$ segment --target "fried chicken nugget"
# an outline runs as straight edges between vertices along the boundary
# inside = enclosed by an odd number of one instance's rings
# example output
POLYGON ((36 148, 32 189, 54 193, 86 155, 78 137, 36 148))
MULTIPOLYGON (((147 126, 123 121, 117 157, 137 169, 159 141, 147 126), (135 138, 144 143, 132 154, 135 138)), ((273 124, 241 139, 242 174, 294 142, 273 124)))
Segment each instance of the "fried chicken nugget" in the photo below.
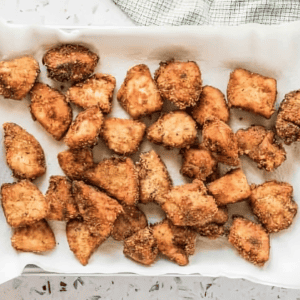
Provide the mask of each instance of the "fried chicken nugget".
POLYGON ((83 220, 87 225, 91 233, 95 235, 99 235, 103 237, 108 237, 113 229, 113 224, 120 213, 123 212, 122 206, 115 200, 109 197, 104 193, 93 187, 88 185, 81 181, 73 181, 73 191, 80 215, 82 216, 83 220))
POLYGON ((28 180, 25 179, 18 182, 12 183, 8 183, 2 184, 1 188, 2 204, 3 210, 8 224, 12 227, 19 227, 23 226, 30 225, 46 217, 48 213, 49 209, 49 204, 44 196, 35 185, 28 180))
POLYGON ((245 154, 254 161, 258 163, 258 168, 264 169, 267 171, 272 171, 281 165, 285 161, 286 157, 286 153, 282 145, 276 142, 274 136, 274 132, 270 130, 266 130, 263 126, 252 126, 245 130, 241 129, 237 131, 236 136, 238 140, 239 150, 239 154, 241 155, 245 154))
POLYGON ((172 261, 176 263, 181 266, 185 266, 189 263, 188 256, 194 254, 195 248, 196 238, 197 234, 186 227, 182 227, 174 226, 167 218, 161 222, 153 225, 152 227, 153 235, 157 242, 158 250, 172 261))
POLYGON ((105 119, 101 133, 102 137, 109 149, 120 155, 130 155, 136 152, 142 142, 146 129, 146 125, 142 122, 134 120, 129 119, 109 118, 105 119))
POLYGON ((146 204, 150 202, 155 201, 158 196, 166 193, 171 189, 172 185, 172 181, 165 165, 158 154, 153 150, 145 153, 140 154, 140 159, 137 165, 140 191, 140 197, 139 199, 141 203, 146 204))
POLYGON ((113 96, 114 91, 116 84, 116 79, 112 75, 97 73, 92 76, 84 81, 76 84, 69 88, 66 95, 68 100, 76 105, 85 109, 94 106, 99 106, 103 113, 107 114, 111 112, 113 96))
POLYGON ((220 178, 208 184, 207 186, 209 193, 213 195, 217 204, 221 206, 238 202, 242 201, 248 198, 251 194, 251 189, 247 181, 247 179, 242 169, 238 168, 230 171, 220 178))
POLYGON ((64 44, 53 48, 47 51, 43 58, 42 62, 47 68, 48 77, 55 80, 60 82, 69 81, 76 82, 84 80, 90 76, 94 71, 99 60, 98 55, 92 52, 87 48, 80 45, 64 44))
POLYGON ((89 183, 97 186, 105 190, 110 196, 114 197, 118 200, 123 204, 130 205, 135 205, 138 199, 139 194, 138 177, 137 171, 135 166, 133 162, 130 158, 117 158, 113 157, 109 159, 105 159, 97 164, 92 168, 86 171, 84 175, 85 180, 89 183))
POLYGON ((170 101, 174 103, 180 109, 184 109, 188 107, 193 106, 199 101, 199 97, 201 93, 202 89, 202 82, 200 69, 196 63, 191 61, 185 62, 171 60, 166 62, 161 62, 159 69, 155 72, 155 76, 154 78, 156 82, 162 98, 170 101))
POLYGON ((19 179, 27 179, 32 180, 42 175, 46 172, 46 168, 44 152, 39 142, 30 134, 25 130, 18 125, 13 123, 3 123, 4 135, 4 144, 6 152, 6 160, 8 165, 13 172, 13 176, 19 179))
POLYGON ((247 70, 238 68, 233 71, 230 75, 230 78, 227 89, 227 96, 229 107, 234 107, 248 111, 262 116, 268 119, 272 116, 275 111, 274 106, 276 100, 277 90, 277 84, 275 79, 263 76, 259 74, 251 72, 247 70))
POLYGON ((203 143, 204 147, 211 151, 213 155, 217 161, 228 165, 235 166, 239 165, 240 162, 238 150, 238 142, 236 136, 233 132, 229 126, 220 120, 214 117, 208 117, 205 122, 202 133, 203 137, 203 143))
POLYGON ((29 56, 24 56, 14 59, 0 62, 0 95, 2 95, 6 98, 17 100, 22 100, 26 96, 33 86, 40 72, 39 64, 33 57, 29 56))
POLYGON ((72 149, 91 147, 97 144, 99 135, 103 124, 103 114, 98 106, 94 106, 83 111, 78 114, 75 120, 71 125, 65 136, 64 140, 68 147, 72 149))
POLYGON ((161 117, 153 124, 148 128, 147 137, 150 142, 157 144, 162 145, 167 148, 183 148, 188 147, 196 141, 197 137, 196 123, 186 112, 182 111, 173 111, 165 114, 161 117))
POLYGON ((28 252, 33 252, 38 253, 52 250, 56 247, 56 243, 55 236, 51 228, 45 220, 43 219, 31 225, 28 225, 24 227, 16 228, 11 239, 12 247, 19 251, 28 252))
POLYGON ((65 174, 72 180, 82 180, 84 175, 85 171, 93 167, 94 163, 93 162, 93 154, 91 149, 89 148, 85 148, 81 149, 69 149, 62 152, 58 153, 58 156, 57 156, 59 164, 65 174))
POLYGON ((129 257, 135 261, 145 265, 151 265, 155 260, 157 256, 158 252, 157 243, 153 235, 152 229, 148 227, 140 230, 136 233, 124 241, 124 248, 123 252, 125 256, 129 257))
POLYGON ((291 224, 297 212, 298 207, 297 203, 293 199, 293 188, 290 184, 283 182, 278 182, 274 180, 272 181, 268 181, 263 184, 257 186, 253 185, 251 186, 252 190, 252 193, 249 199, 254 213, 269 233, 276 232, 288 228, 291 224))
POLYGON ((200 97, 199 101, 198 101, 196 106, 192 109, 192 116, 200 126, 203 126, 206 119, 207 118, 212 116, 217 118, 226 123, 229 121, 229 109, 227 104, 225 98, 224 94, 218 89, 211 86, 205 86, 202 91, 200 97))
POLYGON ((149 69, 146 65, 140 64, 135 66, 128 70, 126 77, 122 85, 117 94, 117 98, 120 103, 125 110, 132 118, 137 119, 145 115, 149 115, 162 109, 163 103, 160 94, 152 77, 149 69))
POLYGON ((138 207, 134 206, 123 206, 123 208, 124 212, 120 214, 114 223, 114 227, 111 235, 114 239, 119 241, 124 240, 136 233, 138 231, 145 228, 148 224, 147 219, 145 215, 138 207))
POLYGON ((49 220, 67 221, 67 220, 75 218, 78 216, 78 211, 77 207, 75 203, 74 195, 72 193, 72 185, 70 181, 64 176, 50 176, 50 184, 45 196, 47 201, 50 205, 50 209, 47 218, 49 220))
POLYGON ((93 235, 89 230, 89 226, 82 221, 78 220, 71 220, 67 222, 66 229, 66 233, 68 242, 70 249, 74 254, 83 266, 87 265, 89 260, 91 256, 97 249, 107 238, 102 236, 97 235, 93 235))
POLYGON ((234 220, 229 232, 228 240, 237 250, 238 252, 243 258, 252 263, 259 266, 263 266, 269 258, 270 244, 269 235, 261 225, 252 222, 242 217, 236 217, 234 220))

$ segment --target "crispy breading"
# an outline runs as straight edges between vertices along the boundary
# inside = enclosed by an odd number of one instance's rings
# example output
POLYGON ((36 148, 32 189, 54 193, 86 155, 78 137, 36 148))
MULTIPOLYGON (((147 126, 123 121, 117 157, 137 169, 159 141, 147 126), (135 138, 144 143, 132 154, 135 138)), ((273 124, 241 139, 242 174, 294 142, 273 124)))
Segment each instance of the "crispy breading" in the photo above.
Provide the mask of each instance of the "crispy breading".
POLYGON ((176 263, 181 266, 187 265, 189 262, 188 256, 194 254, 195 250, 196 237, 197 235, 196 233, 186 227, 174 226, 167 218, 161 222, 153 225, 152 224, 153 235, 157 242, 158 250, 172 261, 176 263))
POLYGON ((6 61, 0 61, 0 95, 2 95, 6 98, 17 100, 22 100, 26 96, 33 86, 40 72, 39 64, 32 56, 28 56, 21 57, 6 61))
POLYGON ((111 196, 115 197, 118 200, 123 204, 130 205, 135 205, 138 199, 139 193, 138 180, 138 176, 136 168, 133 162, 130 158, 119 158, 113 157, 109 159, 105 159, 90 169, 85 172, 84 177, 86 181, 103 189, 111 196))
POLYGON ((217 204, 221 206, 238 202, 242 201, 248 198, 251 194, 251 189, 247 181, 247 179, 242 169, 238 168, 230 171, 220 178, 212 182, 207 185, 208 192, 213 195, 217 204))
POLYGON ((101 135, 109 149, 120 155, 130 155, 136 152, 141 144, 146 130, 146 126, 143 122, 130 119, 109 118, 104 120, 103 127, 101 133, 101 135))
POLYGON ((102 236, 97 235, 93 235, 89 230, 89 226, 82 221, 78 220, 71 220, 67 222, 66 229, 66 233, 68 242, 70 249, 74 254, 83 266, 87 265, 89 260, 91 256, 96 250, 107 238, 102 236))
POLYGON ((229 233, 228 240, 237 250, 240 255, 245 259, 254 264, 259 266, 263 266, 269 258, 270 246, 269 234, 265 230, 261 225, 252 222, 242 217, 235 217, 229 233))
POLYGON ((296 90, 298 91, 293 91, 285 95, 284 99, 281 103, 278 112, 276 123, 276 132, 279 137, 282 138, 285 144, 289 145, 294 142, 300 140, 300 90, 296 90))
POLYGON ((163 105, 163 102, 157 87, 151 75, 149 68, 145 64, 140 64, 135 66, 128 70, 126 77, 122 85, 117 94, 117 98, 120 103, 125 110, 132 118, 136 119, 146 115, 148 115, 161 110, 163 105))
POLYGON ((267 171, 272 171, 281 165, 285 161, 286 157, 286 153, 282 145, 278 143, 275 139, 275 135, 273 131, 267 130, 262 126, 251 126, 250 128, 237 130, 236 136, 238 140, 239 150, 239 154, 241 155, 245 154, 254 161, 258 163, 258 168, 264 169, 267 171))
POLYGON ((71 149, 91 147, 97 144, 99 135, 101 131, 103 124, 103 114, 98 106, 94 106, 83 111, 78 114, 76 118, 72 123, 64 139, 65 142, 71 149))
POLYGON ((89 148, 85 148, 83 149, 70 149, 60 152, 57 157, 58 159, 59 164, 65 174, 72 180, 82 180, 84 174, 86 170, 90 169, 94 165, 93 160, 93 154, 91 149, 89 148))
POLYGON ((114 223, 114 227, 111 236, 116 240, 120 240, 118 241, 124 240, 136 233, 138 231, 144 228, 148 225, 147 219, 145 215, 138 207, 134 206, 123 206, 123 208, 124 212, 120 214, 114 223))
POLYGON ((64 176, 50 176, 50 184, 45 196, 47 201, 50 205, 50 209, 47 218, 49 220, 57 220, 62 221, 72 219, 78 217, 78 211, 72 191, 72 185, 70 181, 64 176))
POLYGON ((122 206, 115 200, 111 198, 104 193, 93 187, 88 185, 81 181, 73 181, 73 192, 80 214, 87 225, 89 229, 92 234, 99 235, 103 237, 108 237, 113 229, 113 224, 120 213, 123 212, 122 206))
POLYGON ((43 57, 42 63, 47 67, 47 73, 50 78, 60 82, 69 81, 76 82, 84 80, 90 76, 94 71, 99 59, 98 55, 92 52, 87 48, 81 45, 65 44, 53 48, 47 51, 43 57))
POLYGON ((251 72, 247 70, 238 68, 231 73, 227 89, 227 95, 228 103, 229 107, 234 107, 248 111, 262 116, 268 119, 272 116, 275 111, 274 105, 276 100, 277 92, 277 84, 275 79, 263 76, 259 74, 251 72))
POLYGON ((8 224, 12 227, 19 227, 32 224, 46 217, 48 213, 49 209, 49 204, 44 196, 35 185, 28 180, 25 179, 18 182, 12 183, 8 183, 2 184, 1 188, 2 204, 3 210, 8 224))
POLYGON ((293 188, 290 184, 283 182, 278 182, 274 180, 272 181, 268 181, 263 184, 257 186, 253 185, 251 186, 252 192, 251 196, 249 197, 250 203, 254 213, 270 234, 272 232, 277 232, 284 229, 288 228, 291 224, 297 212, 298 207, 297 203, 293 199, 293 188))
POLYGON ((151 265, 155 260, 157 256, 158 252, 157 243, 153 235, 152 229, 148 227, 140 230, 130 237, 124 241, 124 249, 123 251, 124 255, 142 264, 147 265, 151 265))
POLYGON ((172 111, 162 116, 154 123, 148 128, 147 135, 148 140, 156 144, 162 145, 167 148, 183 148, 188 147, 196 141, 197 137, 196 122, 186 112, 182 111, 172 111))
POLYGON ((202 126, 203 126, 206 119, 211 116, 215 117, 226 123, 228 122, 230 117, 229 114, 229 109, 227 104, 225 98, 224 94, 218 89, 211 86, 204 86, 199 99, 196 106, 192 109, 192 115, 196 122, 202 126))
POLYGON ((82 82, 77 83, 69 88, 66 95, 68 100, 76 105, 85 109, 94 106, 99 106, 103 113, 107 114, 111 112, 113 96, 114 91, 116 84, 116 79, 112 75, 106 74, 97 73, 82 82))
POLYGON ((11 239, 12 247, 19 251, 28 252, 34 252, 38 253, 52 250, 56 247, 56 243, 55 236, 51 228, 45 220, 43 219, 31 225, 28 225, 24 227, 16 228, 11 239))
POLYGON ((192 183, 174 187, 167 193, 163 195, 157 196, 157 201, 165 212, 174 225, 181 226, 200 226, 206 224, 217 211, 218 209, 214 198, 206 193, 206 189, 202 181, 195 179, 192 183))
POLYGON ((216 160, 222 163, 229 165, 236 166, 240 164, 238 149, 238 144, 236 136, 233 132, 229 126, 222 121, 214 117, 207 118, 203 127, 202 135, 203 137, 203 145, 211 151, 216 160))
POLYGON ((164 163, 158 154, 153 150, 145 153, 141 153, 139 162, 137 163, 139 182, 140 192, 140 196, 139 201, 144 204, 155 201, 157 197, 161 194, 165 194, 171 189, 172 185, 172 181, 169 174, 167 169, 164 163))
POLYGON ((165 62, 161 62, 159 69, 155 73, 155 79, 162 98, 170 101, 174 103, 180 109, 184 109, 191 106, 195 105, 199 99, 202 89, 202 84, 201 73, 199 68, 196 62, 189 61, 187 62, 183 62, 172 60, 165 62))
POLYGON ((39 142, 35 139, 33 135, 29 134, 28 132, 18 125, 13 123, 3 123, 4 135, 4 144, 6 152, 6 160, 8 165, 13 172, 13 176, 19 179, 27 179, 32 180, 39 176, 42 176, 46 171, 45 157, 44 152, 39 142))
POLYGON ((56 140, 61 140, 67 131, 72 121, 72 110, 70 105, 67 101, 65 96, 57 90, 52 88, 45 84, 38 82, 34 86, 30 92, 31 101, 30 108, 33 119, 38 121, 42 125, 46 131, 52 135, 56 140))

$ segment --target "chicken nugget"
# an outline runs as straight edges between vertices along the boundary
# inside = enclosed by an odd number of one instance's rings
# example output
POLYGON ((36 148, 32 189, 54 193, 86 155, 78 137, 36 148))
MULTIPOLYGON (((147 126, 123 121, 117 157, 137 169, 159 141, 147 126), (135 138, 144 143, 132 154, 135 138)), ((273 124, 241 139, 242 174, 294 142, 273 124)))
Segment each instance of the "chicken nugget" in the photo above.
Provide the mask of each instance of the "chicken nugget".
POLYGON ((269 234, 265 230, 261 225, 252 222, 242 217, 235 217, 229 233, 228 240, 237 250, 238 252, 243 258, 252 263, 259 266, 263 266, 269 258, 270 246, 269 234))
POLYGON ((208 184, 207 186, 209 193, 213 195, 217 204, 221 206, 238 202, 242 201, 248 198, 251 194, 251 189, 247 181, 247 179, 242 169, 238 168, 230 171, 220 178, 208 184))
POLYGON ((136 152, 138 148, 142 142, 146 129, 146 125, 142 122, 129 119, 108 118, 104 121, 102 130, 101 135, 109 149, 120 155, 130 155, 136 152))
POLYGON ((19 227, 23 226, 30 225, 46 217, 48 213, 49 209, 49 204, 44 196, 35 185, 28 180, 25 179, 18 182, 12 183, 8 183, 2 184, 1 188, 2 204, 3 210, 8 224, 12 227, 19 227))
POLYGON ((30 134, 25 130, 18 125, 13 123, 3 123, 4 135, 4 144, 6 152, 6 160, 8 165, 13 172, 13 176, 19 179, 27 179, 32 180, 42 175, 46 172, 46 168, 44 152, 39 142, 30 134))
POLYGON ((26 96, 33 86, 40 72, 39 64, 32 56, 28 56, 21 57, 6 61, 0 61, 0 95, 2 95, 6 98, 17 100, 22 100, 26 96))
POLYGON ((251 187, 252 189, 252 193, 249 198, 251 207, 252 207, 254 213, 269 233, 276 232, 288 228, 291 224, 297 212, 298 207, 297 203, 293 199, 293 188, 290 184, 283 182, 278 182, 274 180, 272 181, 268 181, 263 184, 257 186, 253 185, 251 187))
POLYGON ((153 124, 148 128, 147 137, 149 141, 159 145, 162 145, 167 148, 183 148, 188 147, 196 141, 197 137, 196 123, 186 112, 182 111, 172 111, 162 116, 153 124))
POLYGON ((114 91, 116 84, 116 79, 112 75, 97 73, 92 76, 84 81, 76 84, 69 88, 66 95, 68 100, 76 105, 85 109, 94 106, 99 106, 102 112, 106 114, 111 112, 113 96, 114 91))
POLYGON ((52 135, 56 140, 61 140, 67 131, 72 121, 72 110, 70 104, 66 100, 65 96, 57 90, 52 88, 45 84, 37 82, 34 86, 30 92, 31 100, 30 108, 33 119, 38 121, 42 125, 46 131, 52 135))
POLYGON ((99 235, 103 237, 108 237, 113 229, 113 224, 120 213, 123 212, 122 206, 115 200, 111 198, 104 193, 93 187, 88 185, 81 181, 73 181, 73 192, 75 196, 75 200, 77 204, 80 214, 87 225, 89 229, 92 234, 99 235))
POLYGON ((43 58, 42 63, 47 67, 47 71, 48 77, 57 81, 62 82, 69 81, 76 82, 84 80, 90 76, 94 71, 99 60, 98 55, 92 52, 87 48, 80 45, 64 44, 53 48, 47 51, 43 58))
POLYGON ((192 116, 200 126, 203 126, 206 119, 207 118, 212 116, 217 118, 226 123, 229 121, 229 109, 227 104, 225 98, 224 94, 218 89, 211 86, 205 86, 202 91, 200 97, 199 101, 198 101, 196 106, 192 109, 192 116))
POLYGON ((181 266, 187 265, 189 263, 188 256, 194 254, 195 250, 196 236, 197 234, 186 227, 182 227, 174 226, 167 218, 161 222, 153 225, 152 224, 153 235, 157 242, 158 250, 172 261, 176 263, 181 266))
POLYGON ((114 197, 118 200, 123 204, 130 205, 135 205, 138 199, 139 193, 138 180, 138 176, 136 168, 133 162, 130 158, 117 158, 113 157, 109 159, 105 159, 97 164, 92 168, 86 171, 84 175, 85 180, 89 183, 97 186, 105 190, 110 196, 114 197))
POLYGON ((89 260, 91 256, 96 250, 107 238, 102 236, 97 235, 93 235, 89 230, 89 226, 82 221, 78 220, 71 220, 67 222, 66 229, 66 233, 68 242, 70 249, 74 254, 83 266, 87 265, 89 260))
POLYGON ((59 164, 65 174, 72 180, 82 180, 84 175, 85 171, 93 167, 94 163, 93 162, 93 154, 91 149, 89 148, 86 148, 82 149, 69 149, 62 152, 58 153, 58 156, 57 156, 59 164))
POLYGON ((47 201, 50 205, 50 209, 47 218, 49 220, 55 220, 62 221, 72 219, 78 217, 78 211, 72 191, 72 185, 70 181, 64 176, 50 176, 50 184, 45 196, 47 201))
POLYGON ((275 136, 274 132, 270 130, 266 130, 263 126, 252 126, 245 130, 241 129, 237 131, 236 136, 238 140, 239 150, 239 154, 241 155, 245 154, 254 161, 258 163, 258 168, 264 169, 267 171, 272 171, 281 165, 285 161, 286 157, 286 153, 284 149, 281 144, 277 143, 274 137, 275 136))
POLYGON ((152 79, 150 71, 148 67, 144 64, 140 64, 135 66, 128 70, 126 77, 122 85, 117 94, 117 98, 120 103, 125 110, 132 118, 137 119, 143 116, 151 114, 158 111, 161 111, 163 104, 160 94, 153 79, 152 79))
POLYGON ((156 82, 162 98, 170 101, 174 103, 180 109, 184 109, 188 107, 193 106, 199 101, 199 97, 201 93, 202 89, 202 82, 200 69, 196 63, 191 61, 185 62, 171 60, 166 62, 161 62, 159 69, 155 72, 155 76, 154 78, 156 82))
POLYGON ((103 124, 103 114, 98 106, 94 106, 83 111, 78 114, 76 118, 72 123, 64 139, 65 143, 72 149, 91 147, 97 144, 99 135, 103 124))
POLYGON ((140 191, 140 197, 139 199, 141 203, 146 204, 150 202, 155 201, 158 196, 166 193, 171 189, 172 185, 172 181, 165 165, 158 154, 153 150, 150 151, 142 154, 141 153, 139 163, 137 164, 138 170, 139 183, 140 191))
POLYGON ((145 215, 138 207, 134 206, 123 206, 123 208, 124 212, 120 214, 114 223, 114 227, 111 236, 116 240, 120 240, 118 241, 124 240, 136 233, 138 231, 144 228, 148 225, 147 219, 145 215))
POLYGON ((259 74, 251 72, 247 70, 238 68, 233 71, 230 75, 230 78, 227 89, 227 96, 229 107, 234 107, 254 113, 262 116, 268 119, 272 116, 275 111, 274 105, 276 100, 277 92, 277 84, 275 79, 263 76, 259 74))
POLYGON ((240 162, 238 150, 238 142, 236 136, 233 132, 229 126, 222 121, 214 117, 208 117, 205 122, 202 133, 203 139, 203 143, 204 147, 211 151, 213 156, 219 162, 229 165, 234 166, 239 166, 240 162))
POLYGON ((156 258, 158 253, 157 243, 153 235, 153 230, 147 227, 140 230, 130 237, 124 241, 124 248, 123 252, 125 256, 129 257, 135 261, 145 265, 150 265, 154 262, 156 258))

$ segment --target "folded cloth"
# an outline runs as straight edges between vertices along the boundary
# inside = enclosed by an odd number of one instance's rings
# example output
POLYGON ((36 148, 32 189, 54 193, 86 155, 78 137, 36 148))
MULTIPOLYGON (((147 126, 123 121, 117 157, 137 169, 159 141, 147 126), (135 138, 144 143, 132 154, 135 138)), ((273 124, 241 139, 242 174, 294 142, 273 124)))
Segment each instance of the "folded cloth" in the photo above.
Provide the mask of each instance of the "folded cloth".
POLYGON ((273 24, 279 24, 285 22, 295 21, 300 19, 300 0, 112 0, 134 21, 140 25, 236 25, 248 23, 273 24))

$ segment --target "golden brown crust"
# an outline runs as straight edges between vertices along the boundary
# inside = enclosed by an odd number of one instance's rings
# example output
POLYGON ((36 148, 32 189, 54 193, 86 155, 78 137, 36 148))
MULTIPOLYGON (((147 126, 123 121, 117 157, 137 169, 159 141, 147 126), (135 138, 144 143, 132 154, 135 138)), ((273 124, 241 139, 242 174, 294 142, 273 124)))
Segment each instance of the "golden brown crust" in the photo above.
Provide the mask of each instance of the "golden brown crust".
POLYGON ((42 176, 46 171, 45 159, 44 152, 41 146, 34 136, 30 134, 25 130, 18 125, 13 123, 3 123, 4 135, 4 144, 6 152, 6 160, 8 165, 13 172, 13 176, 19 179, 27 179, 32 180, 39 176, 42 176))

